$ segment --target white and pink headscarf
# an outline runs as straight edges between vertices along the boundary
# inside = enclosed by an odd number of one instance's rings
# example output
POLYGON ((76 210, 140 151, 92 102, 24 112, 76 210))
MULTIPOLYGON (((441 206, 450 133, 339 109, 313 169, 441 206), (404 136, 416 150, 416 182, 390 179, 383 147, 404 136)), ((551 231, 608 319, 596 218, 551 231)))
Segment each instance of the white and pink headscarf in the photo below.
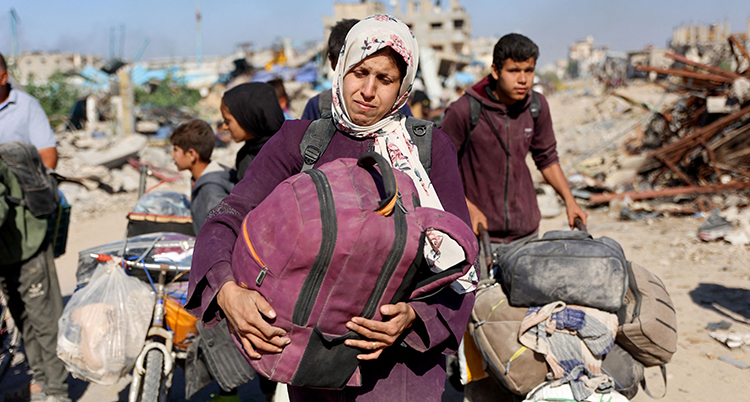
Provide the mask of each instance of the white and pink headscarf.
POLYGON ((400 111, 409 97, 418 67, 419 52, 417 42, 409 28, 399 20, 389 15, 374 15, 363 20, 352 27, 347 36, 336 66, 332 91, 333 95, 332 114, 338 128, 349 135, 360 138, 375 138, 375 151, 390 160, 393 167, 408 174, 412 179, 419 192, 421 205, 442 209, 442 205, 434 190, 427 174, 419 161, 418 152, 405 126, 406 118, 400 111), (370 126, 359 126, 350 119, 344 100, 342 91, 344 77, 349 70, 368 57, 388 46, 402 56, 407 66, 406 73, 402 80, 396 101, 385 116, 381 120, 370 126))
MULTIPOLYGON (((409 98, 418 67, 419 53, 418 44, 413 34, 406 24, 389 15, 374 15, 363 20, 352 27, 347 36, 336 66, 333 84, 332 116, 338 128, 349 135, 358 138, 375 138, 375 151, 390 161, 393 167, 407 174, 413 181, 418 192, 422 206, 444 210, 429 178, 419 159, 418 150, 406 128, 406 117, 400 111, 409 98), (385 47, 389 47, 402 56, 407 66, 406 73, 402 80, 397 99, 388 112, 381 120, 370 126, 359 126, 352 121, 347 111, 342 92, 344 76, 352 67, 385 47)), ((438 272, 448 268, 461 261, 465 256, 458 243, 443 233, 436 230, 430 230, 427 234, 431 245, 425 245, 425 256, 434 272, 438 272)), ((470 272, 452 284, 452 288, 458 292, 463 293, 475 289, 476 274, 473 268, 470 272)))

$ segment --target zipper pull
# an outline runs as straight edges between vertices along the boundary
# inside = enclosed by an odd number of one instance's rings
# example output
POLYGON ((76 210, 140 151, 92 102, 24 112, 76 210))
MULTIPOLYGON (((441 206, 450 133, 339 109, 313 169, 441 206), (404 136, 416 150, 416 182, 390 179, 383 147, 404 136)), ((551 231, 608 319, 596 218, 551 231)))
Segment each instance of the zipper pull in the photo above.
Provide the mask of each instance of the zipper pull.
POLYGON ((398 191, 397 195, 397 199, 396 203, 399 208, 401 209, 404 214, 408 214, 408 212, 403 204, 402 199, 402 195, 400 191, 398 191))
POLYGON ((256 279, 256 284, 259 288, 261 286, 263 281, 265 277, 267 272, 268 272, 268 268, 265 266, 263 266, 262 270, 261 270, 256 279))

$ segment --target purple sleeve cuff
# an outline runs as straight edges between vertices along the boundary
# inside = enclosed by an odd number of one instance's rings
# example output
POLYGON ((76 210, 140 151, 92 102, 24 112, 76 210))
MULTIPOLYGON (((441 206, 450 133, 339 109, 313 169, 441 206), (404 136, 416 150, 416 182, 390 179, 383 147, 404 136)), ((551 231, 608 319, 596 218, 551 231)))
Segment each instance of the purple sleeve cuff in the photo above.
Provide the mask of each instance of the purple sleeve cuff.
POLYGON ((209 270, 203 280, 198 284, 194 293, 194 297, 200 297, 201 302, 201 306, 190 312, 198 313, 207 328, 213 327, 223 318, 223 314, 216 301, 216 296, 223 285, 230 281, 234 281, 234 279, 231 267, 227 262, 220 262, 209 270), (200 308, 205 306, 201 316, 200 308))
POLYGON ((439 346, 444 347, 443 353, 455 353, 464 333, 474 302, 474 293, 460 295, 448 288, 431 298, 431 301, 413 301, 409 303, 417 315, 419 321, 407 335, 404 340, 408 346, 420 352, 424 352, 439 346))

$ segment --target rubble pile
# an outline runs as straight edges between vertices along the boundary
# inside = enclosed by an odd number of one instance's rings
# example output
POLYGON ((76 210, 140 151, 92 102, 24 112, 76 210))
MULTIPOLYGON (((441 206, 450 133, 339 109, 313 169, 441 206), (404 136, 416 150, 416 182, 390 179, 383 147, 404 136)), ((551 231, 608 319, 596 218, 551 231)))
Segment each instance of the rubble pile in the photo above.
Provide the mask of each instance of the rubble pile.
MULTIPOLYGON (((75 205, 73 221, 89 219, 105 211, 120 210, 129 211, 137 202, 140 179, 139 165, 147 166, 149 175, 146 180, 146 189, 153 188, 189 193, 190 180, 188 173, 177 172, 170 154, 171 147, 164 141, 136 134, 122 135, 104 134, 101 130, 107 127, 101 126, 95 130, 67 131, 57 132, 59 160, 56 172, 67 179, 60 184, 60 188, 71 205, 75 205)), ((212 158, 227 166, 233 166, 238 144, 232 146, 214 149, 212 158)))
MULTIPOLYGON (((624 219, 639 219, 655 217, 662 213, 695 214, 708 216, 714 209, 714 219, 721 210, 721 216, 727 219, 727 210, 747 210, 750 198, 750 68, 746 67, 750 61, 750 55, 740 46, 734 46, 732 56, 744 58, 744 62, 734 63, 738 70, 730 71, 717 67, 730 65, 718 59, 715 65, 703 64, 674 53, 665 54, 675 61, 671 69, 636 65, 637 70, 653 72, 664 75, 660 83, 676 100, 662 107, 655 107, 612 91, 610 93, 626 101, 635 109, 649 110, 648 114, 631 128, 625 141, 620 145, 603 141, 610 151, 606 156, 599 156, 604 145, 586 153, 575 162, 575 168, 582 176, 570 178, 577 196, 586 199, 591 206, 607 205, 624 219)), ((724 228, 726 233, 714 232, 700 238, 707 241, 722 238, 735 244, 750 244, 750 223, 745 219, 731 219, 724 228)), ((621 137, 608 130, 606 136, 621 137)), ((610 115, 616 114, 616 108, 608 110, 610 115)))

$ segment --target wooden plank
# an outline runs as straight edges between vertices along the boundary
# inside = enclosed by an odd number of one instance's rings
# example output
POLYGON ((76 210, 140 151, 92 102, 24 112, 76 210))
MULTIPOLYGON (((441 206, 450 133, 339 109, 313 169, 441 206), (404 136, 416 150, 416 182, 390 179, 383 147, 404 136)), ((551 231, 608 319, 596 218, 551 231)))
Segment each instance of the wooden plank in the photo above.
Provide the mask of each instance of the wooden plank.
POLYGON ((732 83, 734 79, 719 75, 696 72, 692 71, 673 69, 666 69, 640 65, 635 66, 635 70, 639 71, 656 72, 660 74, 680 76, 686 78, 691 78, 706 81, 721 83, 732 83))
MULTIPOLYGON (((732 35, 727 39, 736 47, 734 48, 738 49, 745 56, 749 63, 750 61, 750 54, 738 40, 732 35)), ((746 76, 748 71, 745 71, 746 76)))
POLYGON ((724 70, 718 67, 708 65, 690 60, 685 57, 681 55, 669 52, 666 52, 665 55, 675 60, 694 67, 719 75, 729 78, 733 80, 739 78, 743 78, 743 76, 739 74, 730 71, 724 70))
POLYGON ((589 199, 591 203, 595 204, 608 202, 614 199, 621 199, 628 197, 632 200, 650 199, 671 196, 689 194, 709 194, 732 190, 750 188, 750 182, 731 182, 731 183, 709 186, 691 186, 673 187, 660 190, 652 190, 639 192, 635 191, 619 193, 608 193, 592 194, 589 199))

